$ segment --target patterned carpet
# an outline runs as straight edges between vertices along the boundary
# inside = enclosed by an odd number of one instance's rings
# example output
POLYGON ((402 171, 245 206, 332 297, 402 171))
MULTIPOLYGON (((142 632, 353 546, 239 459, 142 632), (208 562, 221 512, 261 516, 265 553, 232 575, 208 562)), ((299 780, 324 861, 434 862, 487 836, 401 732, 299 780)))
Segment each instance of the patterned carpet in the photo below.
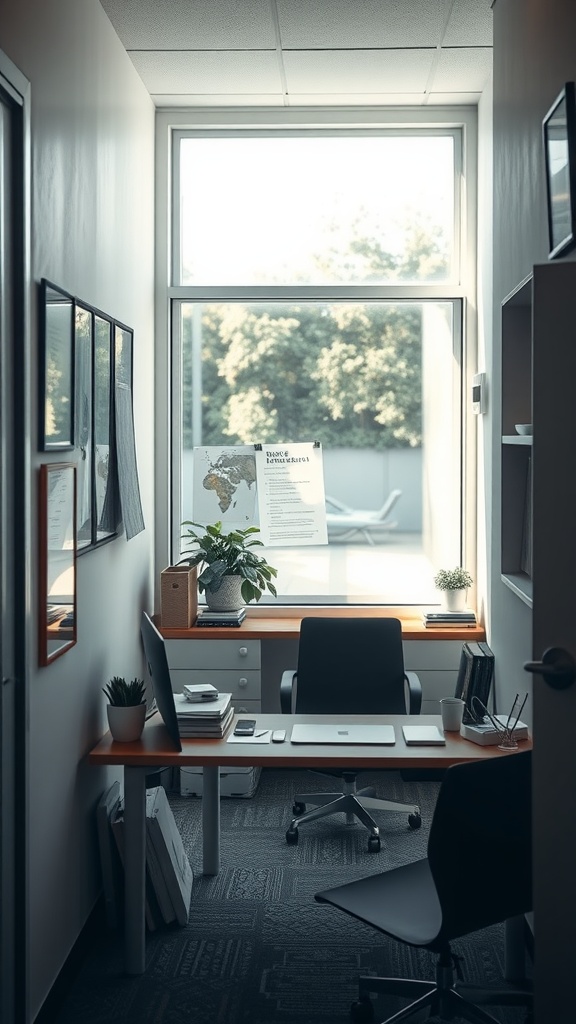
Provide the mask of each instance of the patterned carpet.
MULTIPOLYGON (((421 804, 423 828, 411 832, 405 814, 381 815, 383 847, 379 855, 367 852, 367 833, 361 825, 347 828, 341 815, 301 827, 299 845, 289 847, 284 840, 294 793, 320 789, 322 777, 302 771, 264 770, 254 798, 221 800, 222 869, 216 878, 201 875, 200 800, 170 794, 170 802, 195 874, 189 924, 184 928, 172 924, 147 935, 147 972, 141 977, 123 975, 122 935, 109 929, 96 940, 56 1016, 53 1024, 277 1024, 329 1024, 348 1021, 359 973, 431 978, 435 959, 426 952, 405 948, 359 922, 312 899, 318 890, 425 856, 427 835, 438 787, 436 782, 402 782, 398 773, 364 773, 360 784, 375 784, 379 795, 421 804)), ((503 928, 498 925, 454 946, 464 958, 465 980, 490 985, 500 983, 503 958, 503 928)), ((523 1010, 496 1007, 490 1011, 504 1024, 520 1024, 524 1019, 523 1010)), ((395 1012, 403 1004, 382 996, 375 1000, 378 1021, 395 1012)), ((327 778, 325 789, 334 788, 327 778)))

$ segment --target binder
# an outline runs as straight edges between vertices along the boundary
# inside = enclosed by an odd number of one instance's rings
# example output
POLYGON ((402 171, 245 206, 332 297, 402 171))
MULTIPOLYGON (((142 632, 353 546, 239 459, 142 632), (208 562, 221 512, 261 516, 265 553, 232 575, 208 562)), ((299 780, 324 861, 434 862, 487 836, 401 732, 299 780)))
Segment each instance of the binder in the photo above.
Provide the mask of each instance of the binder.
POLYGON ((473 707, 473 698, 477 697, 487 708, 494 672, 494 655, 486 643, 482 642, 464 642, 462 649, 456 686, 455 696, 464 700, 465 704, 462 723, 469 724, 478 721, 478 709, 475 701, 473 707))

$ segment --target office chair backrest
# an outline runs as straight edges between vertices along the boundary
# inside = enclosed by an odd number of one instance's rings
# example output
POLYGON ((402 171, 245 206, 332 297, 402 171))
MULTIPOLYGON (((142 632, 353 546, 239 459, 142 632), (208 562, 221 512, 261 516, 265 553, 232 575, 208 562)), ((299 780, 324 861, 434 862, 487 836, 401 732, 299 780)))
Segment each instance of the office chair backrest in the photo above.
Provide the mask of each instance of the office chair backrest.
POLYGON ((428 858, 442 909, 442 928, 440 937, 449 940, 529 911, 532 905, 531 812, 531 751, 476 762, 456 765, 448 769, 441 785, 429 835, 428 858))
POLYGON ((405 714, 404 669, 401 627, 400 620, 393 618, 335 618, 309 617, 302 620, 300 634, 295 712, 307 714, 405 714))

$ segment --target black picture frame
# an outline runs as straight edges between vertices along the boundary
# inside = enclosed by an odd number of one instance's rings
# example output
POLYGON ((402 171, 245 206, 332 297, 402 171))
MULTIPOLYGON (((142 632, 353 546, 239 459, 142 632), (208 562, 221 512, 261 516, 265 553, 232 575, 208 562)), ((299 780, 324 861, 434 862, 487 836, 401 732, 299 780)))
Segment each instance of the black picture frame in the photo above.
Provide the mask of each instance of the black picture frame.
POLYGON ((76 466, 73 462, 59 463, 53 462, 39 466, 39 478, 38 501, 39 573, 38 658, 40 666, 47 666, 77 643, 76 549, 76 466))
POLYGON ((39 447, 41 451, 64 451, 74 448, 75 404, 74 305, 74 297, 58 286, 43 278, 40 285, 40 338, 39 383, 40 394, 39 407, 39 447))
POLYGON ((549 258, 553 259, 566 253, 576 245, 576 115, 575 82, 567 82, 545 116, 542 123, 545 168, 548 230, 549 258))

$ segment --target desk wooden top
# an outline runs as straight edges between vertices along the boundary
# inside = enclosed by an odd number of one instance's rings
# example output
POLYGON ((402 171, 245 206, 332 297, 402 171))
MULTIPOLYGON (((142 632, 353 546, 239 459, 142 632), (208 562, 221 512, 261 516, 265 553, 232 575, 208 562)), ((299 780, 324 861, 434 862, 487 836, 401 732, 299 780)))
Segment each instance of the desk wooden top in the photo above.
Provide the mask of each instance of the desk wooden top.
MULTIPOLYGON (((252 616, 249 612, 240 627, 209 627, 193 626, 189 628, 174 628, 162 627, 160 615, 154 616, 154 622, 165 639, 299 639, 302 614, 265 617, 258 614, 252 616)), ((485 641, 486 635, 484 626, 431 628, 424 626, 421 616, 410 616, 395 609, 377 608, 335 608, 322 610, 322 615, 338 617, 399 617, 402 623, 402 635, 404 640, 432 640, 485 641)))
MULTIPOLYGON (((160 766, 213 765, 246 765, 268 767, 352 767, 368 769, 383 768, 444 768, 463 761, 475 761, 506 755, 495 746, 481 746, 464 739, 457 733, 446 733, 446 746, 406 746, 401 729, 402 724, 436 725, 442 730, 440 715, 400 716, 346 716, 346 723, 394 724, 396 741, 393 746, 313 745, 292 745, 289 740, 292 725, 296 723, 321 723, 342 721, 342 716, 258 714, 256 730, 286 728, 287 738, 283 744, 227 743, 226 739, 182 739, 182 752, 175 751, 161 718, 156 714, 147 722, 141 741, 129 743, 116 743, 108 732, 88 756, 88 763, 96 765, 160 766)), ((519 742, 518 750, 531 750, 531 739, 519 742)), ((232 725, 227 736, 232 734, 232 725)))

